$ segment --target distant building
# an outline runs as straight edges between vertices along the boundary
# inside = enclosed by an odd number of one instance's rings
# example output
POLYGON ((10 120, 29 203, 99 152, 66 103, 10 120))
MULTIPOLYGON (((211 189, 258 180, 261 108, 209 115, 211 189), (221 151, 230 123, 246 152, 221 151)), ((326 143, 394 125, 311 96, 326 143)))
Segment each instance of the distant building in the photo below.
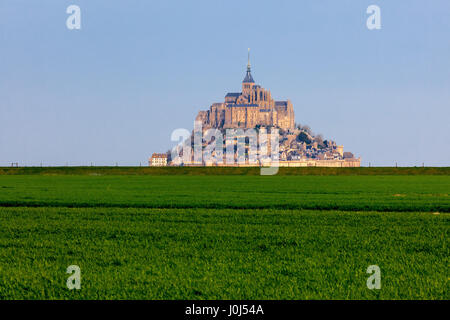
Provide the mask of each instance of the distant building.
POLYGON ((167 155, 163 153, 153 153, 150 159, 149 160, 149 166, 167 166, 167 155))

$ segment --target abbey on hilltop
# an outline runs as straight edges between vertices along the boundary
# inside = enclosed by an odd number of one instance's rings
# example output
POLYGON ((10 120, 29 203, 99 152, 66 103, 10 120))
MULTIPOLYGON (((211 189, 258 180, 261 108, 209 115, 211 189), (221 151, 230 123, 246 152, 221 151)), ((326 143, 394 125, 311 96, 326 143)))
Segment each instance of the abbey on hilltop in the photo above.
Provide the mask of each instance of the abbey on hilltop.
POLYGON ((294 129, 295 124, 295 120, 293 108, 291 101, 275 101, 272 97, 270 90, 267 90, 256 84, 251 74, 250 58, 248 62, 246 74, 242 84, 242 92, 234 92, 226 94, 224 102, 218 103, 213 103, 208 111, 200 111, 196 118, 197 121, 201 121, 204 128, 219 128, 223 129, 232 128, 254 128, 257 126, 273 126, 281 129, 288 130, 294 129))
POLYGON ((351 152, 344 152, 344 147, 329 139, 325 139, 319 134, 314 134, 309 126, 296 123, 292 104, 289 100, 281 101, 275 101, 272 97, 271 92, 256 84, 251 73, 250 59, 248 59, 246 75, 242 82, 242 92, 227 93, 223 103, 213 103, 207 111, 200 111, 197 115, 193 133, 182 142, 164 154, 154 154, 149 160, 149 166, 261 166, 273 145, 271 141, 274 136, 278 144, 278 157, 277 166, 284 167, 307 167, 311 166, 334 167, 360 167, 360 158, 355 158, 351 152), (251 152, 250 139, 252 132, 267 132, 267 146, 261 136, 257 139, 256 148, 256 160, 250 156, 251 152), (201 139, 196 139, 195 126, 199 131, 201 139), (239 153, 239 149, 244 151, 244 160, 239 153), (262 127, 269 130, 260 130, 262 127))

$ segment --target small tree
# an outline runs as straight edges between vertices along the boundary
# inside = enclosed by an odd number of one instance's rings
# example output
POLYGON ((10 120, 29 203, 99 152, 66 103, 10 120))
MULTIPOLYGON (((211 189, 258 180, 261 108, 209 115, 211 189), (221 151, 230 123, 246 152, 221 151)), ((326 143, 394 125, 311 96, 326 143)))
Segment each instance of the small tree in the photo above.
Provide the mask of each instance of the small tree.
POLYGON ((310 135, 312 135, 312 131, 311 129, 308 125, 304 125, 302 128, 302 130, 309 134, 310 135))
POLYGON ((317 142, 318 146, 318 147, 322 148, 325 147, 325 144, 323 140, 323 136, 320 134, 319 134, 314 137, 314 141, 317 142))
POLYGON ((306 144, 310 144, 311 142, 311 141, 308 136, 305 132, 301 132, 297 137, 296 140, 299 142, 305 142, 306 144))
POLYGON ((349 152, 344 152, 343 154, 343 158, 346 159, 350 159, 354 158, 354 157, 353 153, 349 152))

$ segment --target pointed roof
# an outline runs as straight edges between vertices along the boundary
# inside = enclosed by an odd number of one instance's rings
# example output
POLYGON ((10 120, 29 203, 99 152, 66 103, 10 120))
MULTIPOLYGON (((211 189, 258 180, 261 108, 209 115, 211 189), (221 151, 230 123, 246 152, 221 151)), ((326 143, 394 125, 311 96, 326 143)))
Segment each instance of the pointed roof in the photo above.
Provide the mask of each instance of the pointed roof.
POLYGON ((255 82, 251 74, 250 56, 250 47, 248 50, 248 59, 247 70, 246 75, 243 81, 243 83, 255 83, 255 82))
POLYGON ((243 81, 243 83, 255 83, 254 79, 252 77, 250 68, 248 66, 246 75, 243 81))

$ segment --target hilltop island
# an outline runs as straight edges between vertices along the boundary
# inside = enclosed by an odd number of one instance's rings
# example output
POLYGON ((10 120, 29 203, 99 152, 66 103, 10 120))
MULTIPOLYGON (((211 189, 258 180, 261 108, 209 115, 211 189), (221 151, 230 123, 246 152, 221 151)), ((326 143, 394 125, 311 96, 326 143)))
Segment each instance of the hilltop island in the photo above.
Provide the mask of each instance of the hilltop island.
POLYGON ((296 124, 293 105, 290 100, 275 101, 270 91, 256 84, 251 73, 251 67, 249 58, 245 76, 242 82, 241 92, 231 92, 226 94, 223 102, 213 103, 208 110, 199 112, 195 119, 198 134, 202 137, 196 139, 194 133, 180 145, 165 153, 154 153, 149 160, 149 165, 154 166, 246 166, 265 165, 261 158, 276 152, 277 161, 279 166, 288 167, 316 166, 327 167, 360 167, 360 158, 356 159, 351 152, 344 152, 343 146, 330 139, 325 139, 320 135, 314 135, 309 127, 296 124), (251 148, 252 140, 256 150, 253 158, 251 148), (210 158, 202 156, 206 149, 210 158), (270 146, 275 144, 279 147, 276 150, 270 146), (198 147, 194 147, 197 140, 198 147), (228 150, 228 159, 226 156, 228 150))

